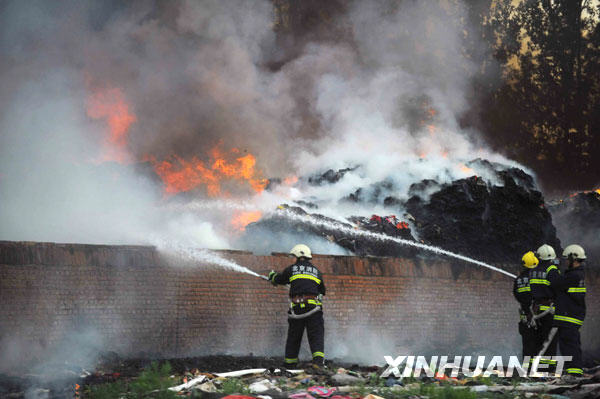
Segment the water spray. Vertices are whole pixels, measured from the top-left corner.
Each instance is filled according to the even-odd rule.
[[[166,243],[162,243],[159,246],[159,250],[174,254],[181,258],[192,260],[198,262],[204,262],[230,270],[251,275],[268,281],[268,277],[259,274],[233,261],[221,257],[210,250],[185,247],[181,245],[175,245]]]
[[[458,254],[445,250],[441,248],[412,241],[382,234],[363,230],[359,230],[345,226],[340,222],[332,222],[316,219],[308,215],[298,215],[286,210],[278,210],[277,214],[293,220],[303,222],[333,230],[342,231],[351,235],[367,237],[378,240],[385,240],[392,241],[397,243],[422,249],[442,255],[444,255],[484,267],[516,279],[516,275],[494,266],[463,255]]]
[[[225,268],[234,271],[248,274],[268,281],[268,277],[259,274],[235,262],[221,257],[216,254],[215,253],[205,249],[187,249],[182,251],[184,255],[197,261],[202,261]]]

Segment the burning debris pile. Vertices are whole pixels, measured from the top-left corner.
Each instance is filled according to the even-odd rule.
[[[17,398],[29,397],[110,398],[156,397],[173,398],[177,397],[242,399],[263,398],[281,399],[285,398],[302,399],[332,398],[339,399],[377,399],[400,398],[461,397],[471,398],[481,394],[491,398],[501,398],[507,395],[524,395],[529,398],[542,398],[559,394],[582,398],[595,397],[600,393],[600,371],[597,367],[586,370],[586,377],[577,384],[565,385],[556,380],[552,382],[542,381],[536,378],[519,377],[515,372],[512,378],[500,378],[506,370],[500,369],[488,376],[466,377],[462,371],[455,376],[437,372],[423,372],[417,377],[382,377],[385,367],[342,364],[331,364],[326,368],[315,368],[308,364],[299,369],[289,370],[277,367],[277,360],[273,358],[212,356],[208,357],[175,359],[153,363],[148,360],[125,360],[116,358],[112,364],[101,364],[94,373],[48,384],[40,380],[0,375],[0,392],[4,397]]]
[[[600,257],[600,189],[582,192],[572,195],[564,200],[554,201],[549,204],[548,208],[552,214],[554,222],[560,235],[564,242],[574,243],[578,243],[585,248],[587,256],[592,262],[596,262]]]
[[[394,242],[387,242],[376,240],[366,237],[349,234],[339,227],[350,229],[358,229],[385,234],[394,237],[398,237],[414,241],[410,228],[406,222],[399,221],[394,215],[383,217],[374,215],[369,218],[354,216],[349,218],[347,222],[342,222],[317,213],[309,213],[299,206],[290,206],[285,204],[279,206],[276,212],[271,216],[246,226],[246,232],[243,239],[250,245],[255,245],[252,241],[256,238],[264,238],[273,241],[264,243],[268,247],[274,248],[278,247],[274,240],[281,239],[282,235],[296,234],[300,236],[312,236],[322,238],[345,249],[350,252],[362,256],[366,255],[389,256],[410,256],[414,254],[413,249]],[[290,218],[290,214],[296,217]]]
[[[514,261],[516,255],[545,243],[560,247],[551,215],[546,208],[542,194],[537,190],[532,176],[520,169],[477,159],[462,166],[474,174],[469,177],[442,184],[429,178],[411,185],[405,197],[394,195],[395,189],[393,181],[389,179],[366,187],[360,187],[338,199],[340,205],[355,205],[362,209],[384,209],[385,215],[358,216],[351,215],[341,219],[333,219],[319,213],[320,204],[318,199],[311,201],[296,201],[296,206],[282,205],[277,210],[286,210],[285,214],[276,212],[269,216],[247,226],[245,238],[247,245],[259,237],[279,237],[289,231],[323,238],[356,255],[393,256],[409,256],[414,254],[413,249],[392,241],[376,240],[367,236],[358,236],[333,228],[335,224],[348,228],[373,232],[435,246],[479,259],[498,261]],[[329,170],[323,174],[306,179],[308,184],[323,187],[336,185],[349,174],[359,172],[359,167],[337,170]],[[332,224],[311,223],[315,221],[330,221]],[[298,216],[289,218],[289,213]],[[401,220],[394,215],[403,215]]]
[[[426,181],[411,187],[412,194],[405,205],[407,210],[414,216],[419,237],[424,241],[451,251],[495,261],[502,260],[510,261],[515,259],[515,254],[520,254],[545,242],[556,248],[560,247],[550,213],[545,207],[542,194],[535,189],[533,178],[520,169],[510,168],[494,173],[497,180],[493,185],[476,176],[455,181],[448,185],[443,185],[427,199],[422,197],[421,193],[431,186],[432,182]],[[488,161],[474,161],[490,169],[492,165]]]

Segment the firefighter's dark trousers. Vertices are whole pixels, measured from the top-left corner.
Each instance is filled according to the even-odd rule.
[[[528,325],[526,320],[520,322],[518,327],[522,340],[522,356],[523,358],[527,356],[532,357],[537,356],[536,349],[537,349],[536,342],[536,330]]]
[[[536,351],[536,355],[540,355],[541,359],[540,363],[550,365],[544,371],[548,370],[550,372],[555,371],[556,361],[551,359],[551,357],[556,356],[558,339],[556,331],[552,331],[553,323],[553,314],[548,314],[539,320],[538,321],[538,325],[535,331]],[[541,367],[539,371],[542,371]]]
[[[323,312],[319,311],[303,319],[288,318],[289,325],[285,351],[285,364],[293,364],[298,362],[298,356],[305,327],[306,328],[308,340],[312,354],[314,363],[322,364],[324,360],[324,327]]]
[[[582,364],[582,355],[579,328],[578,326],[561,326],[558,327],[558,335],[559,349],[562,356],[572,356],[572,360],[565,363],[565,372],[568,374],[579,375],[583,375]]]

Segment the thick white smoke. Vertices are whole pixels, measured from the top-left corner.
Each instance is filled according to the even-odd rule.
[[[190,195],[168,196],[150,164],[138,164],[150,157],[159,161],[174,155],[205,160],[215,145],[252,152],[264,177],[310,176],[325,170],[361,166],[327,189],[298,184],[242,199],[242,209],[267,210],[284,201],[307,198],[320,204],[322,212],[336,217],[385,211],[380,201],[366,206],[338,202],[343,196],[385,180],[390,183],[385,194],[404,198],[410,185],[427,177],[446,182],[472,173],[461,165],[476,157],[506,161],[487,151],[474,133],[462,131],[456,118],[467,106],[465,92],[477,64],[463,54],[466,12],[461,3],[382,1],[350,3],[326,22],[345,34],[335,40],[315,34],[310,41],[287,50],[286,27],[272,28],[277,19],[270,1],[181,1],[157,4],[142,1],[119,4],[74,1],[60,4],[40,1],[3,3],[0,67],[2,71],[0,173],[0,239],[66,241],[101,243],[148,243],[169,241],[213,248],[232,246],[237,232],[229,222],[239,209],[172,209],[172,205],[205,198],[202,184]],[[86,108],[94,92],[119,89],[134,119],[119,150],[125,153],[125,163],[103,162],[101,157],[107,150],[107,118],[92,118]],[[226,186],[237,196],[240,192],[234,182]]]

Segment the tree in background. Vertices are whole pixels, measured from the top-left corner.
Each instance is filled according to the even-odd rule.
[[[590,0],[534,1],[523,1],[516,5],[509,0],[497,1],[490,9],[490,18],[484,22],[494,33],[494,40],[491,44],[495,50],[495,57],[504,69],[500,86],[485,95],[480,106],[482,128],[493,145],[534,169],[548,188],[578,189],[592,187],[600,182],[600,52],[599,4]]]
[[[462,55],[479,67],[472,79],[468,108],[461,117],[463,127],[473,127],[483,133],[488,143],[498,151],[528,166],[536,172],[545,189],[554,191],[597,188],[600,184],[600,58],[600,0],[440,0],[439,6],[447,11],[447,23],[458,24],[464,33]],[[352,46],[352,31],[344,21],[347,13],[355,3],[351,0],[334,0],[326,2],[315,0],[273,0],[275,11],[274,27],[278,33],[284,55],[272,67],[277,68],[300,54],[308,42],[347,42]],[[385,0],[380,2],[383,8],[395,9],[412,0]]]

